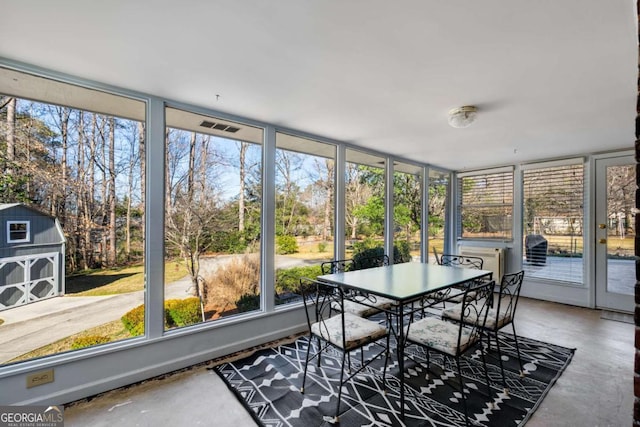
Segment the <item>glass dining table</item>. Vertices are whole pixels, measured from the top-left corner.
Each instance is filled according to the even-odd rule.
[[[414,308],[414,303],[435,295],[441,296],[446,294],[449,290],[457,286],[483,279],[491,280],[493,271],[443,266],[416,262],[404,263],[366,269],[322,275],[317,277],[318,280],[342,287],[348,295],[357,295],[362,302],[367,303],[367,296],[377,296],[395,300],[396,304],[391,312],[397,318],[395,335],[397,339],[396,352],[398,359],[399,372],[404,373],[405,324],[405,316]],[[404,375],[400,374],[400,405],[401,417],[404,418]]]

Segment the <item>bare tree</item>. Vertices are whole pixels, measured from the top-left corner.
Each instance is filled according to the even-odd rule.
[[[6,151],[6,158],[5,173],[12,176],[15,160],[15,147],[16,131],[15,126],[16,122],[15,118],[15,114],[17,102],[15,97],[11,97],[7,102],[7,135],[6,140],[7,144]]]
[[[239,165],[240,169],[239,180],[238,211],[238,231],[241,233],[245,230],[245,196],[246,174],[245,163],[248,144],[244,142],[238,142],[239,156]]]

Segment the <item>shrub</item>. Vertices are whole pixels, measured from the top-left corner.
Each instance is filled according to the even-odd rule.
[[[312,266],[296,267],[284,269],[277,269],[276,272],[275,293],[282,294],[288,292],[294,292],[299,286],[300,277],[306,277],[314,279],[318,276],[322,274],[320,265],[314,265]]]
[[[292,254],[298,252],[299,248],[295,237],[287,235],[282,235],[280,236],[276,236],[276,240],[277,248],[276,252],[279,254]]]
[[[367,246],[363,245],[357,248],[354,252],[353,259],[358,268],[368,268],[376,266],[367,260],[370,258],[380,258],[384,256],[384,248],[379,246],[372,248],[364,248]],[[405,241],[401,241],[396,245],[394,245],[393,252],[394,252],[393,259],[394,264],[409,262],[411,259],[409,244]],[[353,248],[356,248],[355,243]]]
[[[202,321],[202,314],[200,300],[198,297],[189,297],[191,298],[166,300],[165,305],[165,321],[167,326],[172,327],[182,327],[198,323]]]
[[[121,320],[124,326],[129,332],[133,336],[138,336],[144,334],[144,321],[145,309],[144,304],[131,310],[121,317]]]
[[[398,241],[394,246],[394,264],[407,262],[411,261],[410,246],[409,242],[405,241]]]
[[[258,255],[245,255],[233,259],[220,267],[213,273],[204,273],[203,275],[206,299],[206,303],[218,306],[221,311],[233,307],[240,297],[246,294],[258,294],[259,290],[260,276],[260,261]]]
[[[318,252],[325,252],[327,245],[327,243],[325,242],[319,242],[318,245]]]
[[[86,336],[82,336],[74,339],[71,345],[71,349],[75,350],[96,345],[107,343],[111,341],[110,337],[101,335],[88,335]]]
[[[244,312],[256,310],[260,308],[260,294],[244,294],[236,301],[236,305],[238,312]]]

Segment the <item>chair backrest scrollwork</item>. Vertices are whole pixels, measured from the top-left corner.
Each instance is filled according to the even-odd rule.
[[[446,254],[440,254],[440,264],[444,266],[460,267],[476,269],[482,270],[483,266],[483,260],[481,257]]]

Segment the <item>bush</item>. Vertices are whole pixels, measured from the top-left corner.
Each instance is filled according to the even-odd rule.
[[[168,327],[182,327],[198,323],[202,321],[202,314],[200,300],[198,297],[189,297],[191,298],[166,300],[165,305],[165,322]]]
[[[372,248],[366,248],[366,245],[358,246],[354,245],[354,252],[353,259],[359,269],[374,267],[378,265],[372,265],[368,259],[373,258],[382,258],[384,255],[384,248],[379,246]],[[394,245],[393,252],[394,252],[393,259],[393,263],[396,264],[407,262],[411,260],[410,250],[408,242],[404,241],[400,241],[397,245]]]
[[[203,275],[205,291],[202,293],[205,295],[207,304],[214,305],[221,311],[233,308],[236,302],[245,294],[258,294],[259,290],[260,276],[260,258],[256,255],[246,255],[235,257],[223,265],[213,272],[204,272]]]
[[[287,235],[282,235],[280,236],[276,236],[276,241],[277,247],[276,254],[292,254],[298,252],[299,248],[295,237]]]
[[[294,292],[299,286],[300,277],[306,277],[314,279],[318,276],[322,274],[320,265],[314,265],[312,266],[296,267],[285,269],[277,269],[276,272],[275,293],[282,294],[288,292]]]
[[[411,261],[410,246],[409,242],[405,241],[398,241],[394,247],[394,264],[407,262]]]
[[[318,244],[318,252],[323,253],[321,252],[325,252],[327,245],[327,243],[325,242],[321,242],[319,243]]]
[[[107,343],[111,341],[111,337],[100,335],[88,335],[86,336],[82,336],[74,339],[71,345],[71,349],[75,350],[96,345]]]
[[[209,250],[214,252],[231,253],[242,253],[247,247],[247,242],[248,240],[244,234],[236,230],[225,230],[212,233],[210,237],[211,243]]]
[[[144,334],[144,323],[145,309],[144,304],[131,310],[121,317],[121,320],[124,326],[129,332],[133,336],[138,336]]]
[[[260,294],[244,294],[236,301],[236,305],[238,312],[244,312],[256,310],[260,309]]]

